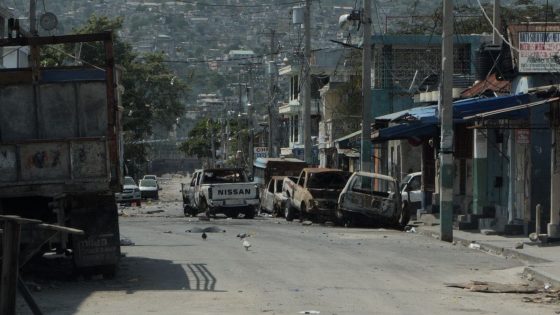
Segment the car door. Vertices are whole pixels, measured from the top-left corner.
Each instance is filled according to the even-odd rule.
[[[188,187],[187,188],[187,197],[189,202],[189,206],[193,207],[197,206],[195,204],[195,190],[196,180],[196,176],[193,175]]]
[[[414,212],[415,211],[421,208],[422,199],[421,184],[422,175],[418,174],[413,176],[405,186],[406,194],[403,194],[403,201],[407,201],[409,197],[410,198],[409,202],[411,207],[410,210]]]
[[[265,191],[264,196],[265,196],[264,201],[263,207],[268,211],[272,212],[273,208],[274,194],[275,180],[271,179],[268,184]]]
[[[202,172],[197,172],[196,174],[195,181],[195,185],[193,191],[194,197],[194,201],[195,205],[194,206],[198,208],[200,204],[201,194],[200,188],[201,186]]]
[[[370,211],[372,206],[373,198],[372,194],[373,184],[373,178],[366,176],[355,175],[348,187],[348,189],[345,193],[342,203],[340,206],[343,210],[348,210],[363,213]]]
[[[305,191],[306,191],[305,186],[305,181],[307,176],[307,172],[302,172],[298,178],[298,179],[294,188],[293,195],[293,205],[298,208],[299,208],[303,200]]]

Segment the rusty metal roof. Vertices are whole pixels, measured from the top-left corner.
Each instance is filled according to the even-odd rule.
[[[471,87],[465,90],[461,94],[461,98],[471,98],[479,96],[487,92],[493,92],[499,95],[511,93],[511,82],[506,80],[499,80],[495,72],[486,79],[482,81],[476,83]]]

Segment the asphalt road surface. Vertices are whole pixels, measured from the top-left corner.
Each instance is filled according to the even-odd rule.
[[[560,305],[531,304],[522,302],[523,294],[491,294],[446,287],[443,283],[476,280],[506,283],[521,283],[522,265],[517,262],[415,234],[387,229],[354,229],[316,225],[308,226],[268,217],[260,217],[253,220],[220,218],[207,221],[183,217],[178,193],[181,177],[162,182],[163,189],[160,202],[122,209],[124,215],[120,217],[121,237],[130,240],[135,245],[122,247],[124,257],[117,277],[109,281],[102,278],[59,280],[34,280],[41,290],[33,293],[45,314],[305,314],[397,314],[553,314],[560,311]],[[251,246],[247,251],[238,236],[245,232]],[[201,230],[209,229],[207,240],[203,240]],[[20,309],[24,315],[29,313],[20,300]]]

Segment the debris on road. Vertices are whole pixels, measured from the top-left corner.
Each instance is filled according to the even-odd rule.
[[[520,242],[518,243],[516,243],[514,248],[517,249],[523,249],[524,245],[524,243]]]
[[[406,226],[404,230],[405,230],[406,233],[415,233],[417,232],[415,228],[415,227],[410,226]]]
[[[302,224],[304,226],[309,226],[313,224],[311,221],[303,221]]]
[[[200,228],[198,227],[194,227],[190,229],[185,231],[185,232],[190,233],[224,233],[227,231],[215,226],[210,226],[212,227]]]
[[[467,289],[473,292],[494,293],[516,293],[531,294],[535,294],[540,292],[539,288],[525,284],[503,284],[494,282],[476,281],[471,281],[466,283],[445,283],[445,286],[449,287],[453,287]]]
[[[469,244],[469,248],[472,249],[477,249],[477,250],[481,248],[480,244],[478,244],[473,242]]]
[[[248,251],[251,246],[251,244],[246,240],[244,240],[242,244],[243,244],[243,248],[244,246],[247,251]]]
[[[162,233],[168,234],[172,234],[173,232],[169,230],[170,231],[165,231]]]
[[[320,314],[320,311],[312,310],[308,310],[306,311],[301,311],[298,313],[303,314]]]
[[[146,211],[146,214],[152,214],[164,212],[164,210],[159,209],[157,210]]]
[[[131,241],[131,240],[127,238],[124,238],[120,240],[120,245],[123,246],[134,246],[135,244],[135,243]]]
[[[205,232],[203,232],[201,236],[203,240],[206,240],[207,238],[207,236]]]

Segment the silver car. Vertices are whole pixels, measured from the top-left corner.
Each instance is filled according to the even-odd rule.
[[[123,188],[121,193],[116,193],[115,196],[117,203],[135,203],[139,204],[141,200],[141,193],[139,188],[136,183],[132,177],[126,176],[124,179]]]

